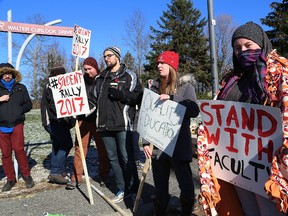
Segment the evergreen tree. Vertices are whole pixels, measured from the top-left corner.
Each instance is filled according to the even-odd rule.
[[[273,2],[269,7],[273,10],[264,18],[260,19],[262,24],[266,25],[273,28],[274,29],[266,31],[267,34],[272,43],[274,49],[277,49],[278,53],[282,55],[288,57],[288,12],[287,14],[288,8],[288,0],[282,0],[282,3],[278,2]]]
[[[193,73],[198,81],[201,85],[200,91],[206,91],[211,84],[211,77],[208,52],[209,51],[208,42],[204,35],[204,28],[207,22],[206,19],[200,19],[202,13],[197,9],[193,8],[193,3],[189,0],[172,0],[170,5],[168,5],[168,11],[164,11],[162,16],[157,23],[159,25],[159,29],[157,29],[150,27],[152,33],[151,37],[152,41],[151,46],[151,50],[147,57],[148,64],[144,65],[145,71],[149,73],[144,75],[143,80],[156,77],[156,64],[157,56],[162,52],[166,50],[174,50],[178,52],[180,56],[179,73],[183,74],[186,73]]]
[[[122,60],[122,61],[126,66],[126,67],[132,71],[134,71],[136,74],[136,71],[135,60],[130,52],[127,52],[124,56]]]

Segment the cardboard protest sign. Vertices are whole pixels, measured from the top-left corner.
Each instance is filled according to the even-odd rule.
[[[162,101],[159,100],[159,95],[146,88],[145,87],[141,106],[139,111],[139,115],[137,129],[141,137],[142,137],[169,155],[172,156],[179,133],[180,129],[183,119],[185,113],[186,107],[179,104],[170,100]]]
[[[237,102],[221,101],[215,100],[209,101],[201,100],[200,111],[203,125],[206,132],[209,151],[213,172],[218,178],[263,196],[266,196],[264,189],[265,182],[268,180],[272,160],[274,152],[282,145],[282,124],[280,110],[279,108]]]
[[[81,26],[75,25],[74,27],[74,31],[72,43],[72,54],[73,56],[77,56],[81,58],[87,58],[89,54],[90,44],[91,35],[91,31],[80,27]]]
[[[79,71],[72,72],[52,77],[49,78],[49,85],[52,90],[53,97],[55,104],[57,112],[57,118],[61,118],[63,117],[80,115],[89,113],[89,106],[86,91],[84,79],[83,75],[81,70]]]

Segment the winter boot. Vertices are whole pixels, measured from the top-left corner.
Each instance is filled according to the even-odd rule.
[[[10,181],[8,180],[4,186],[2,188],[2,192],[10,191],[12,188],[13,187],[15,186],[16,182],[16,180],[12,180]]]
[[[181,205],[182,209],[181,212],[181,216],[190,216],[192,212],[194,205],[194,198],[190,197],[191,198],[184,198],[180,197],[180,201],[182,206]]]
[[[30,176],[26,177],[23,177],[24,180],[26,185],[26,188],[32,188],[35,184],[32,177]]]
[[[158,196],[152,195],[151,198],[153,202],[154,210],[154,216],[165,216],[166,214],[166,210],[169,200],[168,201],[165,205],[161,205],[160,200],[156,197]]]

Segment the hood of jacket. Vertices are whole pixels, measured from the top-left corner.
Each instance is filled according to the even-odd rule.
[[[182,76],[178,79],[178,86],[181,86],[189,82],[190,83],[191,83],[193,87],[196,87],[196,83],[197,85],[195,78],[193,74],[189,73],[186,74]]]
[[[22,77],[21,73],[17,70],[13,68],[7,67],[2,67],[4,68],[0,68],[0,77],[1,77],[6,73],[10,73],[14,76],[12,77],[15,77],[15,83],[17,83],[21,82],[22,78]]]

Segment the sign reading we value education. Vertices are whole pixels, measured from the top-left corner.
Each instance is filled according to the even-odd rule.
[[[81,70],[49,78],[49,85],[52,90],[53,97],[55,104],[57,112],[57,118],[80,115],[89,113],[89,107],[83,75]]]
[[[142,137],[172,157],[174,150],[178,137],[183,119],[185,113],[186,107],[179,104],[170,100],[162,101],[159,100],[159,95],[150,90],[145,87],[139,114],[137,130],[141,137]]]
[[[213,172],[218,178],[248,190],[266,197],[264,189],[265,182],[269,179],[271,164],[274,152],[281,146],[283,137],[281,116],[279,108],[270,107],[259,105],[235,102],[216,101],[218,100],[206,101],[201,101],[200,109],[203,125],[206,132],[209,151]]]
[[[77,25],[75,25],[74,28],[74,33],[72,43],[72,54],[73,56],[77,56],[81,58],[87,58],[89,54],[90,44],[91,35],[91,31],[83,28]]]

